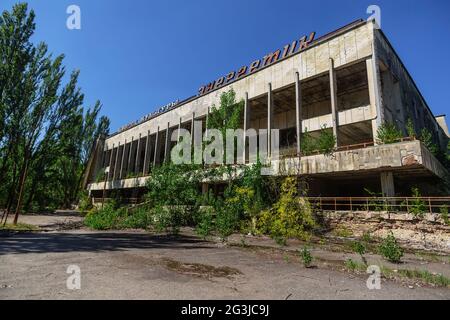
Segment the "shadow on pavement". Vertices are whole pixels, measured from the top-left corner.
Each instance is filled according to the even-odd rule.
[[[129,249],[162,249],[166,248],[175,249],[188,249],[211,248],[206,242],[194,237],[184,236],[164,236],[145,234],[121,233],[96,233],[78,234],[56,233],[20,233],[0,238],[0,255],[9,254],[42,253],[69,252],[78,252],[82,251],[91,252],[114,251],[121,251]]]

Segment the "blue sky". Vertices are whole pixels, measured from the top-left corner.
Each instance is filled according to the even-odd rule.
[[[334,30],[358,18],[367,18],[366,9],[371,3],[381,6],[382,28],[412,75],[433,112],[437,115],[449,111],[450,71],[450,18],[450,1],[372,1],[356,0],[336,1],[238,0],[218,1],[196,0],[184,1],[162,0],[158,1],[140,0],[28,0],[29,5],[37,13],[37,31],[33,40],[47,42],[52,52],[66,55],[65,63],[68,69],[81,69],[80,84],[86,96],[86,104],[91,105],[99,98],[103,104],[102,113],[110,117],[112,131],[176,99],[183,99],[196,94],[200,86],[261,57],[269,51],[280,48],[296,38],[315,30],[318,36]],[[71,30],[66,29],[66,8],[74,3],[81,8],[82,30]],[[10,9],[16,0],[0,0],[0,10]]]

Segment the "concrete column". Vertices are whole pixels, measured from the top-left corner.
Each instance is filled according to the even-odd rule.
[[[157,128],[156,135],[155,145],[154,156],[153,165],[155,168],[157,159],[158,154],[159,142],[159,125]]]
[[[268,149],[267,155],[270,160],[271,154],[271,130],[273,126],[273,101],[272,86],[270,82],[268,85],[268,99],[267,103],[268,107],[267,116],[267,129],[268,139],[267,143]]]
[[[301,152],[301,145],[302,123],[302,100],[301,89],[301,85],[298,72],[296,72],[295,77],[295,87],[296,109],[296,124],[297,146],[297,156],[300,156]]]
[[[373,58],[366,59],[366,65],[368,80],[368,86],[370,102],[372,113],[373,121],[372,119],[372,124],[373,140],[376,145],[377,133],[378,127],[383,123],[384,119],[384,113],[381,104],[381,96],[379,86],[377,67],[375,63]]]
[[[181,131],[182,120],[180,116],[179,121],[178,128],[177,143],[180,141],[180,137]]]
[[[205,132],[205,137],[207,137],[208,133],[208,124],[210,113],[210,109],[208,105],[206,119],[205,127],[206,125]]]
[[[381,187],[383,196],[388,197],[394,197],[395,195],[395,190],[393,174],[391,171],[387,171],[389,172],[381,172]]]
[[[141,144],[140,146],[141,138],[141,134],[139,134],[138,142],[137,147],[136,154],[136,158],[134,171],[136,174],[139,173],[140,158],[140,150]]]
[[[113,178],[113,171],[112,167],[113,159],[113,153],[115,145],[114,143],[111,150],[111,152],[109,162],[109,167],[108,180],[112,178]]]
[[[134,138],[133,135],[131,139],[130,146],[128,156],[128,161],[127,168],[126,173],[127,171],[126,177],[131,171],[131,166],[133,162],[132,156],[133,146]]]
[[[247,142],[247,137],[246,133],[247,131],[250,127],[250,119],[251,115],[250,112],[250,108],[248,98],[248,92],[245,93],[244,108],[244,125],[243,132],[244,130],[243,141],[243,162],[245,165],[247,158],[246,159],[247,153],[247,146],[246,148]]]
[[[116,180],[117,178],[118,161],[118,157],[120,149],[120,143],[119,141],[116,153],[114,168],[114,171],[113,180]]]
[[[164,163],[166,163],[168,162],[169,150],[170,149],[169,146],[170,141],[169,134],[170,133],[169,122],[167,123],[166,134],[165,141],[164,158]]]
[[[338,112],[337,99],[337,95],[336,76],[334,68],[334,62],[332,58],[330,58],[329,61],[329,69],[330,87],[331,105],[332,113],[333,133],[336,138],[336,143],[335,145],[337,148],[338,144]]]
[[[150,142],[150,130],[148,130],[147,137],[144,154],[143,174],[145,176],[149,171],[149,160]]]
[[[123,148],[123,151],[121,159],[121,163],[120,167],[119,178],[122,179],[123,177],[123,171],[124,167],[123,169],[124,163],[125,153],[127,142],[126,138],[125,141]]]
[[[192,113],[191,124],[191,145],[194,146],[194,130],[195,116],[195,112]],[[209,106],[208,109],[209,111]]]

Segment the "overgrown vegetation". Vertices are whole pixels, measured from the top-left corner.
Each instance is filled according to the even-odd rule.
[[[21,210],[33,211],[50,210],[57,208],[67,208],[78,202],[84,172],[92,146],[98,137],[108,133],[109,121],[106,117],[99,118],[101,103],[97,101],[93,107],[85,107],[84,96],[78,85],[79,70],[74,70],[69,76],[64,66],[64,55],[52,55],[45,43],[33,43],[31,39],[35,31],[35,14],[33,10],[28,10],[27,4],[15,4],[11,11],[3,11],[0,17],[0,103],[0,207],[6,208],[6,213],[2,217],[5,224],[6,218],[10,213],[14,214],[14,223],[16,223]]]
[[[307,129],[302,135],[301,142],[301,150],[302,154],[306,156],[314,153],[325,154],[327,155],[332,154],[335,149],[336,142],[336,138],[333,133],[332,129],[324,125],[319,132],[318,137],[314,137],[309,133]]]
[[[306,247],[303,247],[299,254],[300,254],[301,260],[304,266],[304,267],[308,268],[310,267],[313,260],[313,257],[309,249],[305,246]]]
[[[402,133],[397,127],[394,123],[386,122],[379,126],[377,130],[377,143],[382,144],[389,144],[397,142],[402,138]]]
[[[382,242],[379,246],[379,253],[386,259],[391,262],[396,263],[400,263],[403,256],[403,249],[398,245],[397,240],[394,236],[392,232],[386,237],[386,238],[382,240]]]

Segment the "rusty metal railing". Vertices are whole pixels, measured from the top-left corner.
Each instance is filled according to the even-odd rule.
[[[445,197],[305,197],[313,206],[314,208],[325,211],[382,211],[395,212],[414,213],[418,214],[425,213],[441,213],[450,208],[450,196]]]

